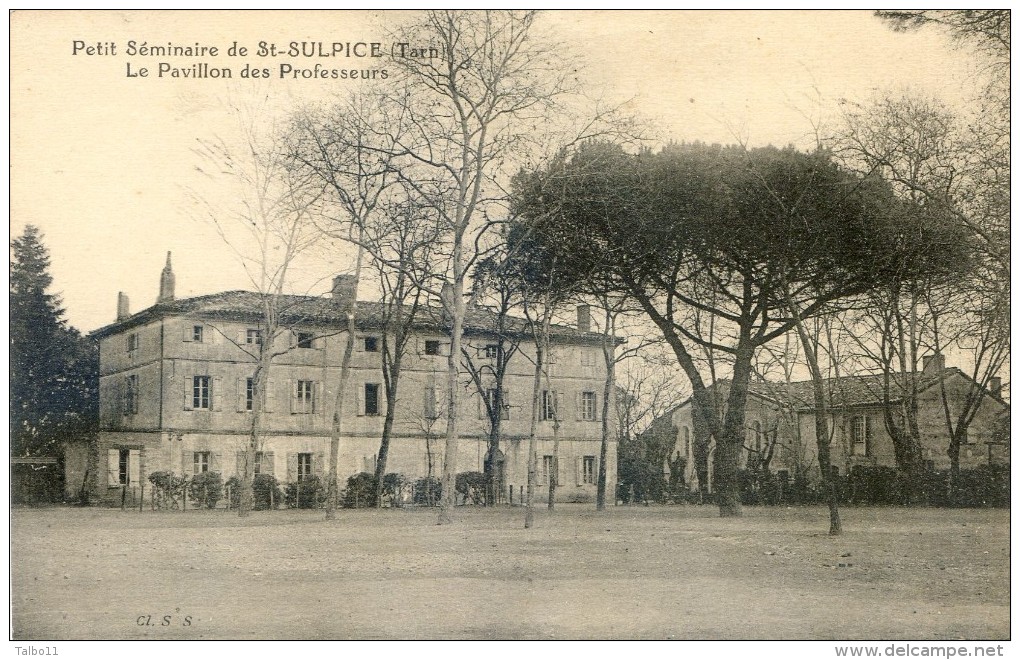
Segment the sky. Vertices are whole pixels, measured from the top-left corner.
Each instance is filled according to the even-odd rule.
[[[252,287],[239,260],[211,223],[200,200],[229,216],[238,201],[199,171],[198,141],[236,135],[238,123],[223,100],[257,93],[282,117],[291,109],[356,89],[355,82],[277,78],[277,59],[257,57],[258,43],[323,42],[379,42],[391,47],[386,31],[407,17],[400,12],[108,11],[65,12],[17,11],[11,17],[11,235],[19,235],[27,224],[39,225],[50,252],[54,291],[61,294],[69,323],[86,333],[114,321],[118,291],[130,296],[132,313],[154,304],[167,251],[172,252],[178,298]],[[909,89],[962,105],[968,94],[972,65],[936,30],[895,33],[868,11],[731,11],[688,12],[552,11],[540,17],[539,28],[581,59],[586,89],[642,117],[660,142],[675,140],[811,146],[816,125],[832,125],[840,99],[864,101],[883,90]],[[347,269],[343,254],[333,252],[302,263],[294,283],[298,290],[325,291],[331,274]],[[232,69],[234,80],[158,77],[159,61],[186,68],[196,61]],[[168,45],[217,46],[217,56],[169,58],[139,54],[138,45]],[[244,66],[272,67],[270,80],[254,82],[237,78]],[[380,62],[351,58],[328,66],[379,67]],[[233,43],[249,49],[245,56],[227,53]],[[317,60],[298,58],[296,66],[310,66]]]

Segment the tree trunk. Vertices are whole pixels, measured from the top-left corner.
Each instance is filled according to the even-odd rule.
[[[240,475],[238,517],[247,517],[252,509],[254,497],[253,489],[254,467],[255,457],[262,440],[263,429],[264,405],[267,387],[272,336],[266,339],[270,345],[264,343],[259,345],[259,356],[252,378],[252,419],[248,439],[242,457],[242,471]]]
[[[359,282],[364,249],[361,245],[361,235],[360,237],[355,266],[354,283],[350,302],[341,300],[340,303],[347,306],[347,320],[345,349],[342,359],[338,384],[335,399],[334,413],[331,426],[330,447],[330,462],[328,474],[326,520],[335,520],[339,494],[338,473],[339,453],[345,406],[345,396],[350,375],[350,367],[355,341],[357,306],[357,290]]]
[[[608,451],[610,428],[610,403],[615,383],[615,347],[612,343],[614,339],[615,329],[612,319],[612,315],[607,304],[604,328],[603,327],[602,348],[603,356],[606,367],[606,376],[603,391],[601,433],[596,496],[596,511],[603,511],[605,507],[607,484],[607,468],[606,463]]]
[[[832,474],[830,447],[830,438],[828,426],[828,411],[822,376],[818,360],[818,341],[812,341],[804,325],[800,312],[787,291],[786,295],[787,305],[795,321],[795,326],[805,354],[811,376],[812,388],[815,411],[815,431],[819,465],[829,511],[830,522],[829,535],[840,535],[842,531],[838,505],[838,491],[836,482]]]
[[[389,374],[386,379],[386,411],[383,430],[375,468],[375,508],[382,508],[382,500],[383,482],[387,464],[389,447],[395,418],[398,387],[402,358],[402,348],[396,346],[397,352],[393,359]],[[384,344],[382,353],[385,360],[386,348]]]
[[[727,401],[727,408],[720,440],[717,444],[715,455],[715,481],[720,517],[738,517],[742,515],[740,486],[738,478],[739,459],[744,440],[744,426],[753,352],[746,344],[737,348],[733,369],[733,374]]]
[[[452,511],[455,504],[455,494],[457,459],[459,440],[457,425],[460,364],[463,325],[465,312],[464,291],[464,277],[461,255],[462,248],[458,240],[455,246],[454,265],[455,270],[451,296],[452,300],[444,301],[444,305],[452,316],[451,340],[447,369],[448,413],[443,469],[442,499],[439,514],[438,525],[448,524],[452,522]]]
[[[525,510],[525,528],[531,528],[534,523],[533,498],[537,477],[537,437],[541,388],[541,378],[543,367],[543,351],[539,345],[536,354],[536,358],[533,384],[531,424],[529,438],[527,464],[527,483],[526,498],[524,502]]]

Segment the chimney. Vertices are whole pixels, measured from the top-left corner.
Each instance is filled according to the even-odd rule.
[[[159,294],[157,300],[157,304],[174,301],[175,291],[175,277],[172,270],[171,259],[171,254],[168,250],[166,264],[161,274]]]
[[[945,369],[945,357],[940,353],[936,353],[932,355],[927,355],[922,357],[922,372],[927,375],[932,375],[940,373]]]
[[[1002,382],[1000,377],[991,377],[988,382],[988,389],[992,395],[996,397],[1001,399],[1002,393]]]
[[[354,275],[338,275],[333,278],[332,295],[335,304],[339,305],[344,304],[348,304],[356,299],[357,281]]]
[[[590,305],[578,305],[576,309],[577,319],[577,329],[581,332],[591,332],[591,324]]]
[[[118,322],[126,319],[130,316],[129,305],[129,297],[123,292],[118,292],[117,309],[117,315],[116,319]]]

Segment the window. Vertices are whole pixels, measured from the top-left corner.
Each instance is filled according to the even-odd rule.
[[[364,339],[364,351],[369,352],[379,352],[379,341],[378,337],[372,336],[365,336]]]
[[[487,344],[484,349],[484,354],[485,358],[492,359],[498,358],[500,351],[500,346],[497,344]]]
[[[852,454],[856,455],[868,456],[868,445],[867,441],[868,431],[868,420],[865,415],[854,416],[851,420],[851,436],[853,444]]]
[[[118,474],[118,483],[123,485],[128,483],[130,463],[130,449],[119,449]]]
[[[137,485],[140,481],[140,450],[124,448],[109,448],[107,464],[108,480],[108,487],[119,487],[127,485]]]
[[[595,366],[595,352],[592,350],[581,348],[581,362],[582,366]]]
[[[312,453],[299,453],[297,456],[297,481],[303,481],[312,476]]]
[[[130,352],[137,350],[139,346],[139,338],[137,333],[132,333],[127,336],[127,351]]]
[[[494,409],[496,402],[497,389],[492,388],[485,391],[485,397],[486,411]],[[504,390],[502,393],[502,399],[500,409],[500,419],[505,420],[509,420],[509,412],[508,393]]]
[[[210,376],[194,376],[192,387],[192,409],[210,409]]]
[[[584,456],[582,463],[582,484],[596,484],[595,460],[595,456]]]
[[[209,452],[195,452],[193,456],[194,458],[194,466],[193,473],[198,474],[206,472],[209,470]]]
[[[556,393],[548,390],[543,390],[542,393],[540,405],[540,420],[543,421],[554,420],[556,417],[556,407],[557,409]]]
[[[379,384],[366,383],[364,387],[364,413],[367,415],[379,415]]]
[[[295,384],[295,399],[293,409],[293,413],[304,414],[310,414],[315,412],[315,382],[310,380],[298,380]]]
[[[261,451],[257,451],[255,454],[254,470],[254,474],[261,474],[265,457],[265,453]]]
[[[596,392],[588,391],[586,392],[582,392],[580,401],[581,405],[580,414],[581,419],[585,421],[595,421],[597,418],[597,397]]]
[[[200,325],[196,325],[192,327],[192,341],[199,343],[202,343],[204,340],[204,326]]]
[[[427,355],[436,356],[441,354],[440,347],[440,342],[437,340],[425,340],[425,354]]]
[[[247,344],[256,345],[261,345],[262,341],[262,335],[261,330],[257,329],[246,329],[245,340]]]
[[[249,411],[253,410],[254,393],[254,389],[253,378],[246,378],[246,389],[245,410]]]
[[[310,332],[296,332],[297,344],[297,348],[308,349],[312,349],[314,346],[314,334]]]
[[[555,467],[554,456],[550,455],[545,455],[543,458],[541,475],[543,483],[551,483],[551,478],[555,477]]]
[[[130,375],[125,380],[125,387],[124,414],[137,414],[138,410],[138,400],[139,396],[138,387],[138,375]]]

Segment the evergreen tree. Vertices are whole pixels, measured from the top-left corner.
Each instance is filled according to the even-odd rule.
[[[94,342],[67,325],[59,296],[48,292],[53,280],[49,273],[49,256],[37,227],[29,225],[21,236],[11,242],[12,256],[10,279],[10,400],[11,423],[10,452],[16,456],[36,456],[57,454],[63,441],[79,438],[96,430],[98,423],[98,352]]]

